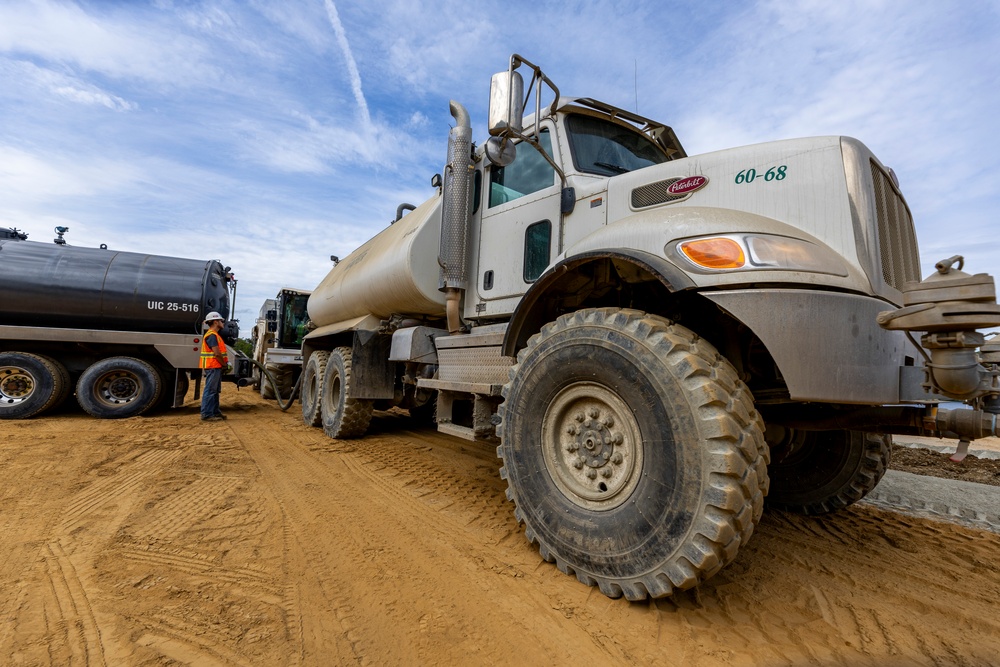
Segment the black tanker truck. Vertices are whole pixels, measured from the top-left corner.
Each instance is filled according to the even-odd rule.
[[[53,243],[28,242],[27,235],[16,229],[0,229],[0,419],[30,418],[58,406],[73,392],[84,411],[98,418],[124,418],[141,414],[156,406],[177,406],[182,403],[192,376],[200,390],[199,358],[204,316],[215,310],[227,319],[222,338],[231,345],[238,335],[238,323],[228,320],[235,281],[229,269],[216,260],[202,261],[111,250],[67,245],[60,232]],[[230,346],[230,365],[225,379],[245,385],[251,373],[250,361]]]

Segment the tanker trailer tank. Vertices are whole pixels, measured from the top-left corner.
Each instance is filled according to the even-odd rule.
[[[385,319],[393,314],[445,316],[445,296],[439,289],[439,266],[428,258],[437,257],[441,222],[441,198],[439,194],[425,202],[358,248],[332,269],[311,295],[307,306],[310,318],[320,328],[367,315]]]
[[[17,239],[0,239],[0,284],[4,285],[4,296],[0,303],[0,320],[9,325],[171,333],[201,333],[204,314],[214,310],[227,317],[230,309],[227,271],[217,260],[204,261],[92,248],[42,243]]]
[[[190,376],[200,382],[200,354],[204,317],[213,310],[228,317],[232,306],[230,291],[236,284],[228,268],[215,260],[204,261],[65,245],[61,233],[55,244],[33,242],[14,230],[0,230],[0,283],[5,287],[0,300],[0,419],[27,419],[51,410],[74,394],[82,410],[98,418],[125,418],[142,414],[156,406],[180,406],[185,400]],[[233,348],[229,349],[232,371],[223,378],[244,385],[251,372],[249,360]],[[228,321],[222,335],[230,343],[238,333],[237,322]]]

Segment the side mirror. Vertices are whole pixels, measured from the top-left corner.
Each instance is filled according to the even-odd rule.
[[[267,322],[277,322],[277,310],[271,309],[266,311],[265,318]]]
[[[491,82],[488,128],[491,136],[498,136],[504,134],[509,128],[518,133],[522,132],[523,109],[523,78],[519,72],[513,71],[505,71],[493,75]]]
[[[484,146],[486,159],[492,164],[498,167],[504,167],[513,162],[516,156],[516,147],[513,141],[506,137],[492,136],[486,142]]]

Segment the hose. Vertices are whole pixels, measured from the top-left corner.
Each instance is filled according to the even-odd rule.
[[[279,408],[283,411],[287,411],[292,405],[300,389],[303,374],[300,374],[293,388],[286,404],[282,399],[278,385],[272,374],[261,364],[257,360],[247,358],[258,368],[259,368],[263,375],[271,385],[278,403]]]

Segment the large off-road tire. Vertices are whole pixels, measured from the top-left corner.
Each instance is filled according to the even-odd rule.
[[[155,367],[140,359],[129,357],[111,357],[97,362],[88,367],[79,378],[76,389],[77,401],[86,412],[94,417],[112,419],[133,417],[142,414],[155,405],[163,390],[161,378]]]
[[[777,448],[769,473],[772,484],[768,505],[779,509],[811,515],[828,513],[842,509],[860,500],[875,488],[889,466],[891,453],[891,436],[857,431],[837,430],[825,431],[792,432],[786,435],[793,441]],[[782,458],[777,458],[782,450],[789,452]]]
[[[322,350],[313,352],[306,364],[301,380],[300,397],[303,419],[306,425],[317,427],[323,425],[322,401],[324,382],[327,364],[330,355],[329,351]]]
[[[663,318],[635,310],[584,309],[547,324],[522,350],[502,394],[499,456],[504,461],[500,476],[508,480],[507,497],[515,503],[515,517],[526,524],[526,536],[546,559],[587,585],[598,585],[604,595],[635,600],[666,595],[695,586],[731,562],[750,537],[761,515],[768,486],[768,451],[751,394],[728,361],[694,333]]]
[[[49,358],[41,355],[19,352],[0,352],[0,419],[23,419],[39,414],[55,405],[64,391],[62,370]]]
[[[351,368],[352,352],[350,347],[338,347],[330,353],[325,370],[321,403],[322,409],[322,423],[324,431],[329,437],[341,439],[363,436],[370,422],[373,410],[372,401],[349,398],[352,378]]]
[[[262,397],[269,400],[279,397],[283,400],[289,398],[294,387],[294,370],[286,365],[269,363],[264,366],[274,380],[277,386],[273,386],[269,379],[265,375],[261,379],[260,392]]]
[[[275,395],[273,386],[269,379],[262,373],[261,376],[259,388],[260,395],[263,399],[270,400],[275,400]]]

